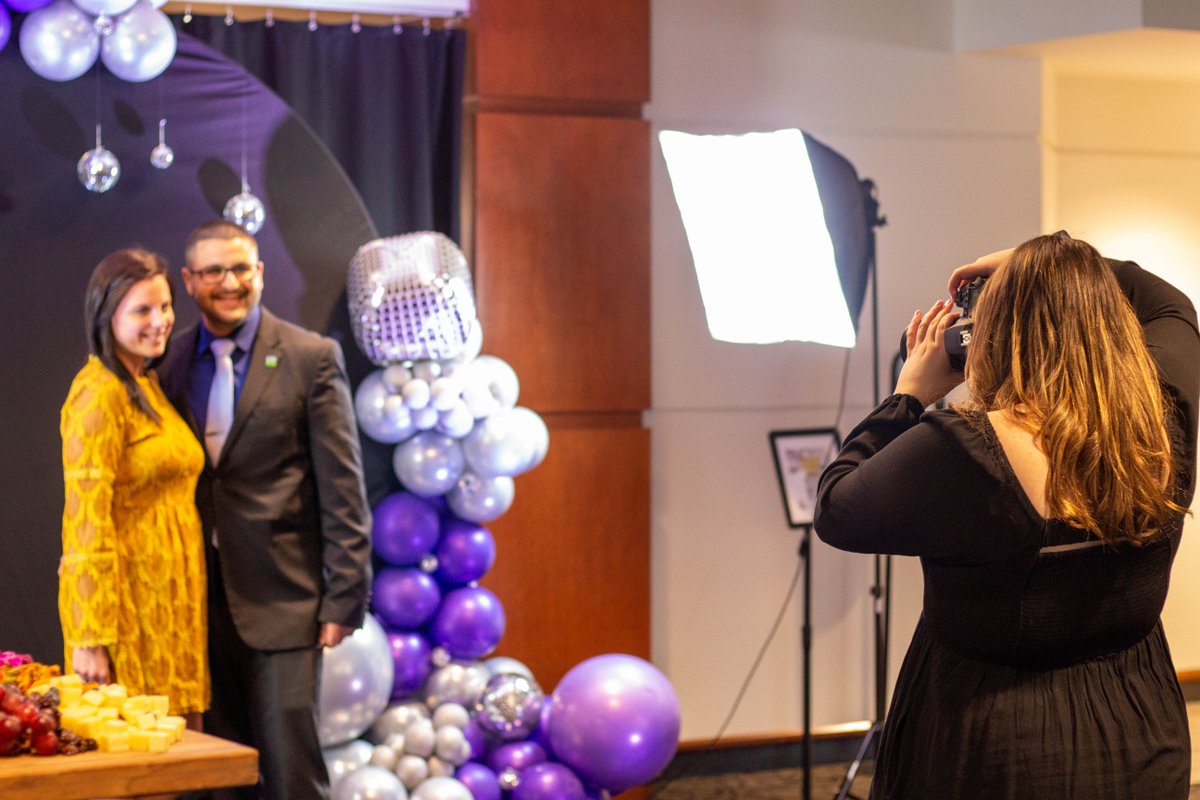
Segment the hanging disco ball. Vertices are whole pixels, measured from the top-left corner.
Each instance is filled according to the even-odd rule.
[[[253,236],[261,229],[265,219],[265,208],[261,200],[244,187],[242,192],[229,200],[223,210],[223,218],[241,227]]]
[[[350,262],[347,283],[349,313],[356,341],[370,360],[380,366],[420,360],[441,360],[454,358],[464,350],[477,323],[475,301],[466,259],[452,240],[439,233],[422,232],[374,240],[361,247]]]

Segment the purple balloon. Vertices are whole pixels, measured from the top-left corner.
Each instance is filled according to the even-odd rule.
[[[610,654],[590,658],[568,671],[553,692],[550,707],[544,719],[546,734],[556,758],[573,769],[586,784],[606,789],[615,794],[650,781],[663,770],[676,752],[680,727],[679,703],[670,682],[650,663],[630,655]]]
[[[396,566],[415,565],[426,555],[434,551],[440,532],[440,518],[436,509],[422,498],[406,492],[398,492],[385,497],[373,510],[372,541],[376,553],[387,562]]]
[[[8,11],[2,3],[0,3],[0,51],[2,51],[10,38],[12,26],[11,16]]]
[[[452,517],[446,521],[441,538],[437,545],[436,553],[438,565],[435,575],[444,586],[462,586],[481,579],[493,566],[496,556],[495,540],[489,530],[479,525]]]
[[[520,772],[534,765],[546,762],[548,757],[546,752],[541,746],[529,741],[520,741],[502,744],[490,752],[485,760],[485,764],[497,774],[510,767]]]
[[[4,0],[4,3],[13,11],[25,13],[39,9],[49,5],[52,0]]]
[[[488,745],[487,735],[473,715],[466,725],[462,728],[464,736],[471,747],[471,760],[481,762],[487,753]]]
[[[456,659],[471,660],[482,658],[495,649],[504,632],[506,620],[502,605],[496,595],[486,588],[476,586],[456,589],[446,594],[430,628],[431,637],[435,645],[443,647]]]
[[[419,628],[428,622],[437,610],[441,599],[441,592],[435,580],[429,575],[416,568],[408,567],[385,567],[378,572],[374,580],[372,601],[377,614],[386,625],[395,630],[411,630]]]
[[[567,767],[558,763],[541,763],[532,766],[520,772],[520,782],[511,795],[511,800],[586,800],[585,788],[579,778]]]
[[[455,774],[454,777],[466,786],[475,800],[501,800],[501,792],[496,773],[482,764],[471,762],[460,767]]]
[[[422,634],[412,631],[387,631],[387,638],[395,669],[391,699],[398,700],[418,690],[424,683],[432,668],[430,657],[432,648],[427,638]]]

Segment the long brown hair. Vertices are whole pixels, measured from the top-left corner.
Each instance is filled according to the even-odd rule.
[[[92,273],[85,295],[85,324],[89,350],[108,369],[119,378],[134,406],[156,423],[161,419],[135,379],[117,356],[116,345],[112,331],[112,320],[118,306],[127,293],[136,283],[161,275],[166,279],[173,299],[174,293],[167,272],[167,264],[159,254],[139,248],[129,248],[111,252],[101,260]]]
[[[1126,541],[1141,543],[1152,538],[1180,508],[1172,500],[1174,474],[1165,420],[1166,402],[1140,326],[1108,263],[1092,246],[1061,231],[1024,242],[988,280],[978,302],[966,370],[971,405],[986,411],[1006,410],[1030,433],[1049,460],[1045,497],[1051,516],[1111,543]]]

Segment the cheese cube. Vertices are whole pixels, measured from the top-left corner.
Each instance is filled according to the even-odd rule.
[[[120,684],[110,684],[101,686],[99,690],[104,697],[103,705],[107,707],[111,707],[119,709],[128,696],[126,688]]]
[[[55,676],[51,678],[51,684],[59,687],[70,686],[82,688],[83,679],[78,673],[72,673],[67,675]]]
[[[124,752],[128,752],[131,748],[130,734],[127,732],[112,732],[106,731],[100,733],[95,737],[98,748],[101,752],[119,753]]]
[[[60,699],[60,708],[75,706],[80,704],[82,695],[82,690],[80,686],[76,685],[62,685],[58,687]]]
[[[166,752],[170,746],[172,742],[169,734],[161,731],[148,731],[147,733],[149,748],[149,752],[154,753]]]
[[[101,733],[128,733],[130,726],[126,721],[118,719],[105,719],[101,729]]]
[[[96,708],[94,713],[101,718],[108,720],[114,720],[119,718],[119,714],[118,709],[111,707]]]
[[[164,695],[146,695],[147,700],[148,710],[153,712],[159,716],[166,716],[170,713],[169,698]]]
[[[97,689],[92,689],[82,693],[81,701],[95,707],[103,706],[105,698],[104,694]]]
[[[170,735],[172,743],[182,740],[184,731],[186,728],[186,720],[180,716],[167,716],[158,720],[156,728],[157,730],[166,732]]]
[[[158,718],[155,714],[147,712],[138,715],[130,722],[138,728],[142,730],[154,730],[157,728]]]

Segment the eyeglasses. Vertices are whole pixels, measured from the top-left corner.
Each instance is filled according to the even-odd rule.
[[[249,278],[254,271],[254,267],[244,263],[229,267],[212,266],[196,270],[188,269],[189,273],[196,277],[201,284],[208,285],[217,285],[224,282],[226,274],[231,273],[237,281],[242,282]]]

